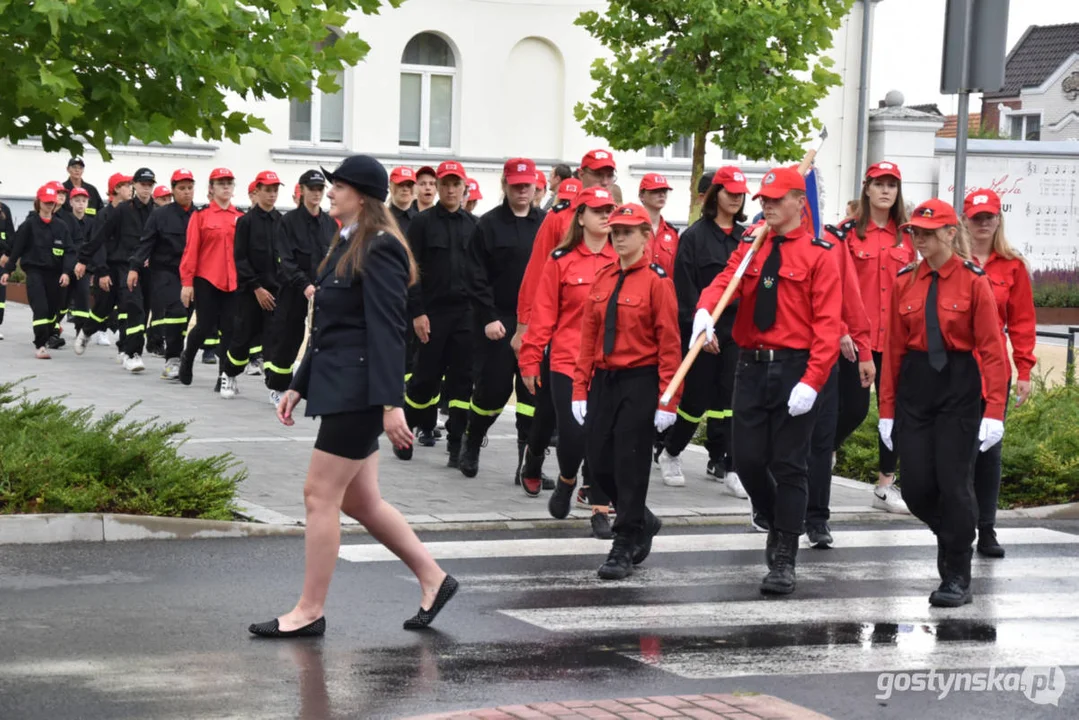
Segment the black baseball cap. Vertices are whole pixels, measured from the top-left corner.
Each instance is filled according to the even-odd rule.
[[[326,177],[321,171],[312,169],[305,172],[299,177],[299,184],[308,187],[324,187],[327,183]]]
[[[143,167],[135,171],[132,181],[134,183],[147,182],[152,183],[156,182],[156,177],[154,173],[151,169]]]
[[[323,173],[329,182],[343,182],[353,187],[360,192],[370,196],[381,202],[385,201],[388,195],[389,176],[383,165],[374,158],[367,155],[354,155],[345,159],[332,173],[322,168]]]
[[[709,190],[713,183],[712,183],[715,172],[705,172],[705,174],[698,180],[697,191],[700,194],[705,194]]]
[[[79,166],[85,167],[85,163],[82,157],[78,156],[73,156],[75,157],[70,158],[67,164],[67,167],[70,167],[78,165]]]

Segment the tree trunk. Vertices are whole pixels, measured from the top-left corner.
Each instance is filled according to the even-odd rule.
[[[691,201],[688,215],[690,224],[696,221],[700,213],[700,202],[697,187],[698,180],[704,172],[704,164],[708,129],[710,128],[706,125],[694,132],[693,141],[693,152],[690,185],[690,195]]]

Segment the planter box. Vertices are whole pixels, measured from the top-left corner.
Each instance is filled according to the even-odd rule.
[[[1036,321],[1038,324],[1051,325],[1079,325],[1079,308],[1054,308],[1036,307]]]
[[[24,283],[19,283],[9,282],[6,288],[7,294],[6,298],[7,302],[14,302],[24,304],[28,304],[28,301],[26,287]]]

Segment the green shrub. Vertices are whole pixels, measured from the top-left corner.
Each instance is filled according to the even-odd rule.
[[[238,463],[230,454],[195,460],[179,454],[176,441],[186,429],[186,423],[159,423],[155,421],[125,421],[126,413],[110,413],[94,421],[91,408],[69,409],[57,397],[36,398],[17,390],[17,383],[0,384],[0,513],[70,513],[101,512],[225,520],[231,520],[237,484],[245,478],[245,472],[232,472]]]
[[[25,273],[21,267],[21,263],[17,263],[15,270],[9,275],[9,282],[14,283],[25,283],[26,277]]]
[[[1057,308],[1074,308],[1079,307],[1079,268],[1065,269],[1061,268],[1034,271],[1032,279],[1034,303],[1036,307]]]

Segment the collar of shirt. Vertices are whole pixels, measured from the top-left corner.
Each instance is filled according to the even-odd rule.
[[[441,217],[451,217],[453,218],[462,217],[464,209],[462,204],[456,211],[451,212],[442,205],[441,202],[437,202],[435,206],[435,212]]]
[[[216,213],[236,213],[238,212],[231,203],[227,207],[223,208],[216,202],[210,202],[205,209],[206,211]]]
[[[804,239],[813,240],[813,235],[801,226],[800,226],[781,236],[786,238],[785,243],[789,243]],[[781,235],[775,231],[770,229],[765,243],[770,243],[776,237]]]
[[[936,271],[942,279],[949,277],[952,272],[963,262],[959,255],[953,252],[950,258],[939,268]],[[927,278],[933,270],[928,263],[923,260],[920,264],[917,272],[919,281]]]
[[[647,267],[652,263],[646,252],[641,257],[628,268],[627,267],[624,271],[627,275],[632,272]],[[619,257],[615,264],[615,274],[623,272],[621,265],[621,260]]]
[[[582,240],[576,247],[577,252],[587,257],[590,257],[594,255],[601,255],[612,259],[617,260],[618,256],[610,242],[606,242],[602,248],[598,253],[593,253],[588,247],[586,243]]]
[[[889,219],[885,226],[879,226],[871,219],[868,221],[867,230],[874,230],[886,233],[894,236],[896,233],[895,224],[890,216]]]

